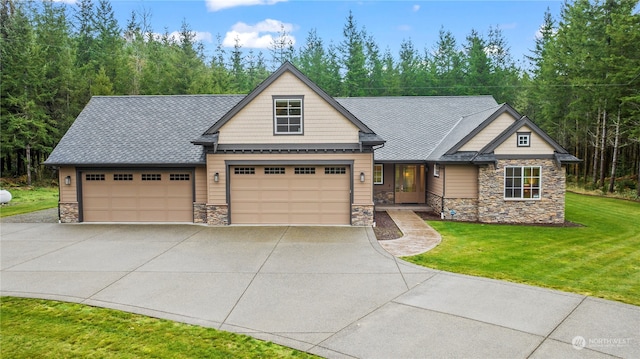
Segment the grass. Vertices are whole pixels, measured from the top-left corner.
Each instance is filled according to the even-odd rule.
[[[56,207],[58,204],[59,193],[57,187],[37,187],[31,188],[25,187],[17,188],[10,188],[9,191],[12,195],[12,200],[7,204],[0,206],[0,217],[3,217],[26,213]]]
[[[84,358],[88,357],[113,358],[318,358],[309,354],[268,342],[261,341],[247,336],[138,315],[114,310],[93,307],[70,303],[24,298],[2,297],[0,303],[1,321],[0,358]]]
[[[499,279],[551,288],[640,305],[640,225],[640,203],[624,200],[566,193],[566,220],[584,225],[580,227],[556,227],[484,224],[443,221],[433,221],[427,222],[442,235],[443,241],[438,247],[426,253],[404,259],[423,266],[477,276]]]

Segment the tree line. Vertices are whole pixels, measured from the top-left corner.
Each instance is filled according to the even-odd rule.
[[[498,102],[508,102],[524,113],[584,161],[572,171],[573,177],[584,182],[597,177],[596,185],[605,185],[601,173],[627,176],[638,170],[639,148],[634,123],[638,122],[638,74],[632,73],[638,69],[638,15],[633,13],[637,1],[608,0],[604,3],[581,0],[565,5],[558,23],[546,12],[540,36],[525,68],[512,59],[507,41],[498,27],[490,27],[485,36],[473,28],[461,42],[442,27],[435,43],[419,48],[409,39],[402,40],[397,54],[381,48],[364,26],[359,25],[351,12],[346,16],[341,40],[327,42],[312,29],[297,50],[283,27],[266,53],[244,48],[237,38],[233,48],[224,48],[219,34],[212,55],[206,57],[204,48],[185,19],[177,35],[157,32],[151,27],[151,12],[133,13],[123,27],[117,22],[109,0],[79,0],[71,11],[63,4],[49,1],[32,3],[0,0],[1,92],[1,116],[2,120],[0,168],[3,176],[44,176],[41,164],[91,97],[98,95],[151,95],[248,93],[284,61],[290,61],[331,96],[400,96],[493,95]]]

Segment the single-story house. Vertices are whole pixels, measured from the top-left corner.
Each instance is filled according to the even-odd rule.
[[[332,98],[290,63],[285,63],[247,95],[121,96],[93,97],[44,164],[58,168],[60,188],[60,222],[187,222],[217,225],[238,224],[321,224],[367,226],[372,224],[375,204],[422,204],[449,218],[486,222],[560,223],[564,221],[565,166],[579,161],[528,119],[506,104],[498,104],[491,96]]]

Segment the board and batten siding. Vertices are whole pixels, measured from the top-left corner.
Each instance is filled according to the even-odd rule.
[[[353,160],[352,178],[353,184],[353,204],[358,205],[373,205],[373,196],[372,192],[373,180],[372,172],[373,166],[373,153],[348,153],[332,154],[320,154],[306,155],[302,156],[297,154],[207,154],[207,175],[208,199],[207,203],[213,205],[224,205],[228,204],[226,196],[226,184],[227,180],[226,165],[225,161],[234,161],[238,160],[247,161],[272,161],[276,163],[279,161],[309,161],[309,163],[316,161],[331,161],[340,160],[349,161]],[[365,182],[360,182],[360,173],[365,172]],[[219,173],[219,181],[215,183],[213,179],[215,173]],[[318,165],[318,167],[324,167],[324,165]]]
[[[446,165],[447,174],[445,178],[446,183],[445,188],[445,198],[478,198],[478,169],[476,166],[464,165]]]
[[[495,148],[494,153],[497,155],[509,154],[507,155],[530,155],[545,154],[547,155],[554,154],[554,148],[550,145],[541,137],[536,133],[531,131],[530,127],[524,126],[508,138],[501,144]],[[530,132],[530,145],[527,147],[517,147],[517,132]]]
[[[79,180],[76,176],[76,171],[75,167],[60,167],[58,173],[59,171],[59,179],[60,195],[59,202],[69,203],[78,201],[77,196],[77,188]],[[64,181],[67,176],[71,176],[71,185],[66,185]]]
[[[230,120],[220,128],[219,144],[250,144],[307,143],[359,143],[359,132],[358,128],[300,80],[286,71],[267,88],[241,110]],[[274,123],[273,96],[288,96],[304,96],[303,105],[303,135],[274,135]]]
[[[207,199],[207,173],[205,167],[196,167],[194,173],[195,177],[194,181],[195,185],[195,203],[206,203]]]
[[[478,151],[492,141],[501,134],[504,130],[515,122],[515,120],[509,113],[503,113],[494,120],[460,148],[458,151]]]

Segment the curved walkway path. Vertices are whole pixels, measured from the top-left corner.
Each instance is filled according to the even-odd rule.
[[[371,228],[353,227],[211,227],[195,225],[132,225],[1,223],[0,294],[62,300],[112,308],[245,334],[331,358],[587,358],[640,358],[640,307],[523,285],[448,273],[411,265],[390,255],[379,246]]]
[[[431,227],[421,218],[411,210],[387,210],[387,212],[403,234],[401,238],[390,240],[379,241],[379,244],[387,251],[396,257],[411,256],[426,252],[434,248],[441,242],[441,235]]]

